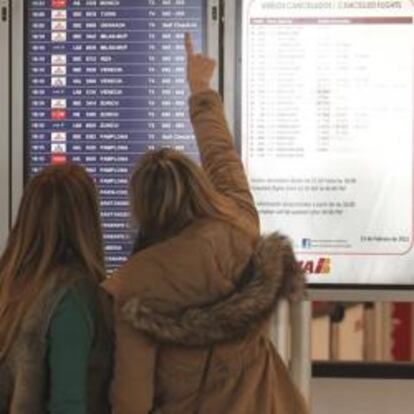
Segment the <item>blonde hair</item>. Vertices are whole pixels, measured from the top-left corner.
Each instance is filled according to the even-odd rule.
[[[165,148],[160,150],[148,152],[141,158],[132,175],[130,182],[130,196],[132,215],[139,227],[141,237],[149,244],[166,239],[177,234],[188,225],[198,219],[207,218],[213,218],[227,222],[239,228],[235,206],[233,202],[215,189],[205,172],[192,159],[177,151]]]
[[[92,179],[82,167],[74,164],[68,164],[57,166],[52,166],[45,169],[31,180],[25,189],[15,224],[12,230],[5,250],[0,260],[0,359],[4,356],[16,337],[22,321],[31,304],[50,277],[64,277],[65,272],[60,271],[69,263],[80,266],[93,284],[99,284],[105,276],[104,259],[96,188]]]

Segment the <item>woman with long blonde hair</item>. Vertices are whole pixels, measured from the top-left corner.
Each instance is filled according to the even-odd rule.
[[[83,168],[74,164],[47,167],[31,180],[25,189],[16,220],[0,262],[0,414],[84,414],[88,413],[101,414],[110,413],[107,399],[111,365],[110,317],[107,300],[98,287],[105,277],[103,249],[96,189],[93,181]]]
[[[299,292],[303,284],[303,277],[287,238],[277,234],[267,239],[260,239],[258,216],[245,174],[226,123],[220,98],[209,86],[216,63],[207,57],[193,53],[191,39],[187,34],[188,81],[191,90],[190,113],[201,156],[202,168],[181,153],[168,149],[150,152],[140,160],[131,178],[130,193],[132,212],[139,228],[133,255],[104,286],[115,298],[116,322],[115,376],[113,386],[113,405],[116,414],[304,414],[306,409],[303,399],[291,381],[287,371],[271,343],[268,333],[270,314],[280,296],[292,297]]]

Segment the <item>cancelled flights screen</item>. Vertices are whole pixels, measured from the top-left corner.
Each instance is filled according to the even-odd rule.
[[[128,178],[139,156],[147,151],[161,147],[171,147],[183,151],[194,159],[198,158],[197,149],[188,116],[185,54],[183,42],[185,32],[191,32],[198,51],[204,49],[205,29],[205,0],[27,0],[26,8],[26,176],[29,177],[48,165],[71,161],[83,164],[96,180],[101,198],[101,208],[107,263],[110,269],[119,266],[130,253],[132,236],[128,202]]]
[[[245,0],[242,4],[241,137],[243,157],[259,210],[264,233],[279,230],[291,236],[303,268],[308,272],[310,283],[321,284],[414,285],[413,214],[413,196],[414,32],[413,27],[414,1],[313,1]]]

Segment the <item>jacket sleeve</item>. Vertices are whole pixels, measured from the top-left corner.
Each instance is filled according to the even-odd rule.
[[[147,414],[151,411],[154,401],[154,386],[156,351],[156,347],[151,340],[135,330],[126,322],[120,316],[119,310],[115,310],[115,332],[116,336],[115,363],[114,377],[112,387],[112,403],[114,414]]]
[[[71,289],[64,297],[54,313],[49,327],[48,338],[48,358],[50,385],[49,410],[50,414],[84,414],[88,413],[87,404],[87,383],[90,353],[93,340],[93,324],[91,316],[88,310],[88,305],[83,302]]]
[[[195,135],[197,140],[203,167],[217,191],[230,198],[256,228],[257,233],[259,226],[258,215],[242,163],[239,156],[236,151],[232,136],[230,132],[225,118],[223,106],[220,97],[216,92],[211,90],[191,96],[190,100],[190,111],[191,119]]]

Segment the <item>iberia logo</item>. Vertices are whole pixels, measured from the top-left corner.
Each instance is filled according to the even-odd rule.
[[[52,0],[52,8],[66,8],[67,6],[67,0]]]
[[[322,257],[315,260],[299,261],[300,266],[303,271],[309,274],[329,274],[331,271],[331,259]]]

